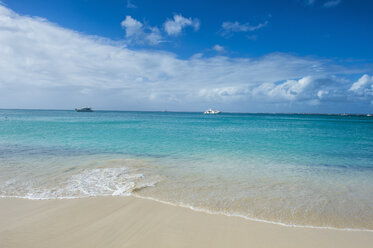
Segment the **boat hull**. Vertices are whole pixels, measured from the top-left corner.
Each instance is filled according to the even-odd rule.
[[[84,108],[80,109],[75,109],[76,112],[93,112],[93,110],[89,108]]]

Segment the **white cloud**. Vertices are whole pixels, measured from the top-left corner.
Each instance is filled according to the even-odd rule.
[[[263,84],[258,87],[254,88],[252,92],[254,95],[265,96],[269,96],[269,98],[277,100],[279,99],[290,100],[294,100],[300,97],[304,92],[308,91],[307,89],[312,85],[313,81],[312,77],[308,76],[297,80],[287,80],[284,82],[279,84],[271,83],[267,83]]]
[[[173,19],[168,19],[164,24],[164,28],[167,34],[170,35],[175,36],[180,34],[183,28],[190,26],[194,28],[195,32],[196,31],[199,29],[200,25],[200,23],[198,19],[186,18],[179,14],[175,14],[173,17]]]
[[[218,52],[224,52],[225,50],[223,46],[217,44],[213,46],[213,50],[217,51]]]
[[[346,104],[351,100],[355,99],[356,95],[348,93],[348,89],[351,84],[350,81],[343,78],[332,76],[307,76],[296,80],[288,80],[276,83],[266,83],[259,86],[252,90],[253,96],[264,101],[279,102],[295,102],[298,104],[304,103],[310,105],[325,104],[342,103]]]
[[[121,26],[126,29],[126,37],[130,38],[129,37],[142,35],[143,31],[143,24],[140,22],[134,19],[130,16],[126,16],[125,21],[124,19],[121,23]]]
[[[187,59],[180,59],[175,54],[153,50],[133,50],[115,42],[98,37],[87,36],[58,26],[40,18],[19,15],[0,5],[0,108],[67,108],[72,109],[78,106],[90,105],[95,108],[110,109],[158,110],[163,108],[166,102],[169,110],[202,110],[213,105],[225,111],[273,111],[274,106],[279,103],[283,104],[281,111],[292,111],[289,103],[296,102],[298,106],[307,106],[313,102],[356,102],[364,104],[373,100],[373,96],[366,94],[363,99],[358,91],[362,87],[368,90],[371,85],[371,76],[363,76],[362,83],[357,84],[340,76],[336,78],[331,75],[355,74],[363,71],[345,68],[330,61],[278,53],[256,58],[230,58],[225,56],[207,57],[197,55]],[[131,37],[136,37],[144,29],[144,25],[129,16],[124,24]],[[266,109],[262,109],[262,102],[270,104]],[[367,77],[369,83],[364,83]]]
[[[126,32],[126,38],[131,41],[138,43],[145,44],[156,45],[162,42],[163,38],[158,28],[156,27],[145,26],[139,21],[135,19],[130,16],[126,16],[126,17],[121,23],[122,28],[124,28]]]
[[[124,28],[126,32],[126,36],[127,40],[133,43],[145,45],[156,45],[160,43],[165,41],[164,37],[158,27],[154,27],[146,25],[130,16],[126,16],[126,17],[121,23],[122,28]],[[173,20],[168,19],[164,24],[164,29],[167,34],[171,36],[176,36],[180,34],[184,28],[189,26],[193,27],[195,31],[199,29],[200,24],[198,19],[186,18],[180,15],[175,15]]]
[[[349,90],[361,96],[369,96],[367,95],[373,96],[373,76],[368,76],[370,75],[365,74],[357,81],[353,83]]]
[[[310,107],[323,104],[326,105],[342,104],[347,105],[353,102],[357,102],[363,104],[369,103],[373,98],[373,93],[368,97],[362,98],[357,94],[348,90],[351,85],[350,81],[343,78],[332,76],[307,76],[297,79],[293,79],[274,82],[268,82],[253,84],[230,86],[211,88],[204,88],[199,91],[199,95],[211,100],[225,102],[235,101],[236,102],[244,102],[249,100],[258,104],[270,104],[274,105],[279,104],[285,105],[296,103],[296,105],[304,107],[306,106]]]
[[[269,22],[267,21],[263,22],[256,25],[251,25],[248,23],[240,24],[240,23],[236,21],[234,22],[223,22],[222,25],[222,31],[221,33],[223,36],[226,35],[236,32],[245,32],[254,31],[262,28],[267,26]]]
[[[330,0],[332,1],[328,1],[323,4],[323,6],[327,8],[336,6],[340,4],[341,2],[341,0]]]

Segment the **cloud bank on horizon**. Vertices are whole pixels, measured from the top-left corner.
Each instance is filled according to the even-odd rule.
[[[59,26],[41,18],[20,15],[0,4],[0,107],[5,108],[72,108],[87,105],[100,109],[145,110],[163,110],[166,106],[169,110],[192,111],[200,111],[210,107],[215,107],[225,111],[254,112],[368,112],[373,110],[373,76],[366,73],[364,66],[357,68],[346,67],[331,60],[280,53],[273,53],[255,58],[233,58],[219,54],[212,56],[197,54],[187,59],[179,59],[176,54],[159,50],[137,50],[128,48],[125,43],[117,42],[99,37],[85,35]],[[147,26],[128,15],[121,24],[126,30],[126,39],[155,44],[164,40],[159,28]],[[198,19],[186,18],[179,14],[165,21],[164,28],[167,35],[179,35],[183,29],[189,27],[198,31],[200,23]],[[243,31],[262,27],[232,22],[229,26],[231,31]],[[218,52],[224,51],[224,46],[217,45],[212,49]]]

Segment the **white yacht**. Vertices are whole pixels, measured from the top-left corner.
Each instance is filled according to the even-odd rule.
[[[220,114],[221,112],[221,111],[210,109],[207,110],[203,113],[206,114]]]

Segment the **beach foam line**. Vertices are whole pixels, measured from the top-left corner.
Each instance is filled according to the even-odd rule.
[[[349,228],[341,228],[326,226],[299,225],[294,224],[290,224],[279,222],[262,219],[254,218],[239,214],[229,213],[218,211],[213,211],[202,208],[198,208],[187,204],[181,203],[174,203],[166,201],[151,197],[147,197],[138,195],[133,193],[128,195],[96,195],[74,196],[67,196],[51,198],[24,196],[14,196],[0,195],[0,198],[10,198],[32,200],[68,200],[89,198],[100,197],[133,197],[141,199],[149,200],[176,207],[180,207],[189,209],[196,212],[200,212],[213,215],[221,215],[229,217],[236,217],[245,219],[251,221],[259,222],[263,223],[272,224],[293,228],[303,228],[320,229],[324,229],[342,231],[365,232],[373,232],[373,230],[369,229]]]
[[[325,229],[341,231],[367,232],[373,232],[373,230],[369,229],[349,228],[341,228],[325,226],[300,225],[292,224],[288,224],[280,222],[273,221],[262,219],[255,218],[246,216],[245,215],[228,213],[219,211],[213,211],[202,208],[195,207],[187,204],[181,203],[175,203],[169,202],[151,197],[147,197],[134,194],[131,194],[131,196],[141,199],[153,200],[154,201],[164,204],[171,205],[171,206],[187,208],[194,211],[214,215],[221,215],[231,217],[236,217],[241,218],[252,221],[265,223],[278,225],[286,227],[297,228],[304,228],[321,229]]]

